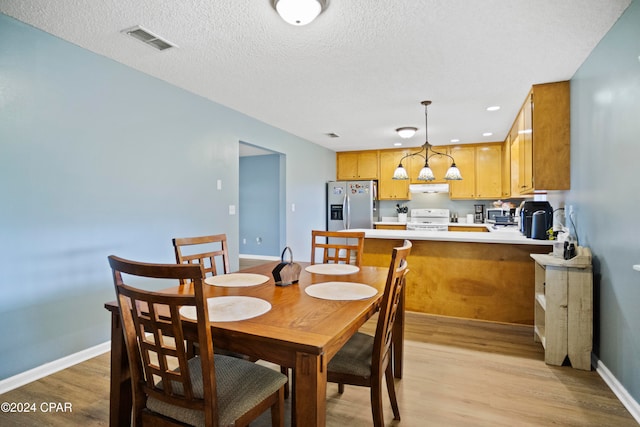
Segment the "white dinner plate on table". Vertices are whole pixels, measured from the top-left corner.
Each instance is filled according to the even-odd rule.
[[[308,266],[304,269],[310,273],[332,275],[346,275],[355,273],[360,270],[358,266],[347,264],[315,264]]]
[[[316,298],[330,300],[362,300],[370,298],[377,294],[377,289],[371,286],[365,284],[350,282],[325,282],[312,285],[305,288],[305,292],[309,295]]]
[[[227,322],[244,320],[259,316],[271,310],[271,305],[269,302],[259,298],[244,296],[222,296],[218,297],[207,298],[207,302],[209,313],[209,320],[213,322]],[[197,314],[194,306],[184,306],[179,309],[181,316],[194,320],[197,320]]]
[[[254,286],[266,283],[269,279],[269,277],[261,274],[247,273],[230,273],[228,274],[217,275],[205,278],[204,282],[209,285],[224,287],[243,287]]]

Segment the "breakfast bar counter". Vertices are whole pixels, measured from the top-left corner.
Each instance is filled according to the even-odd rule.
[[[410,239],[414,245],[408,260],[410,272],[407,276],[406,295],[406,310],[464,318],[510,323],[534,325],[534,290],[535,264],[529,254],[547,254],[552,251],[553,241],[536,240],[526,238],[516,231],[494,231],[489,233],[397,230],[373,230],[365,229],[365,238],[363,264],[388,267],[390,261],[389,256],[393,247],[401,246],[404,239]]]

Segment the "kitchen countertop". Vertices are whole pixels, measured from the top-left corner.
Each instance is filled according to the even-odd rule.
[[[555,241],[551,240],[539,240],[524,237],[515,227],[513,228],[504,227],[495,229],[489,224],[479,224],[453,223],[453,225],[472,226],[488,226],[490,233],[448,231],[397,230],[373,229],[351,229],[350,231],[365,231],[365,238],[384,239],[399,239],[420,240],[443,241],[475,243],[521,244],[525,245],[552,246]]]

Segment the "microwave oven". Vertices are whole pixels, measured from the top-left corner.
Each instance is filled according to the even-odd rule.
[[[486,210],[486,221],[496,222],[495,221],[497,216],[502,216],[504,215],[504,211],[500,208],[490,208]]]

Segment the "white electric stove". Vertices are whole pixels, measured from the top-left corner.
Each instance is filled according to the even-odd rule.
[[[412,209],[411,212],[410,222],[407,223],[407,230],[438,231],[448,231],[449,215],[449,209]]]

